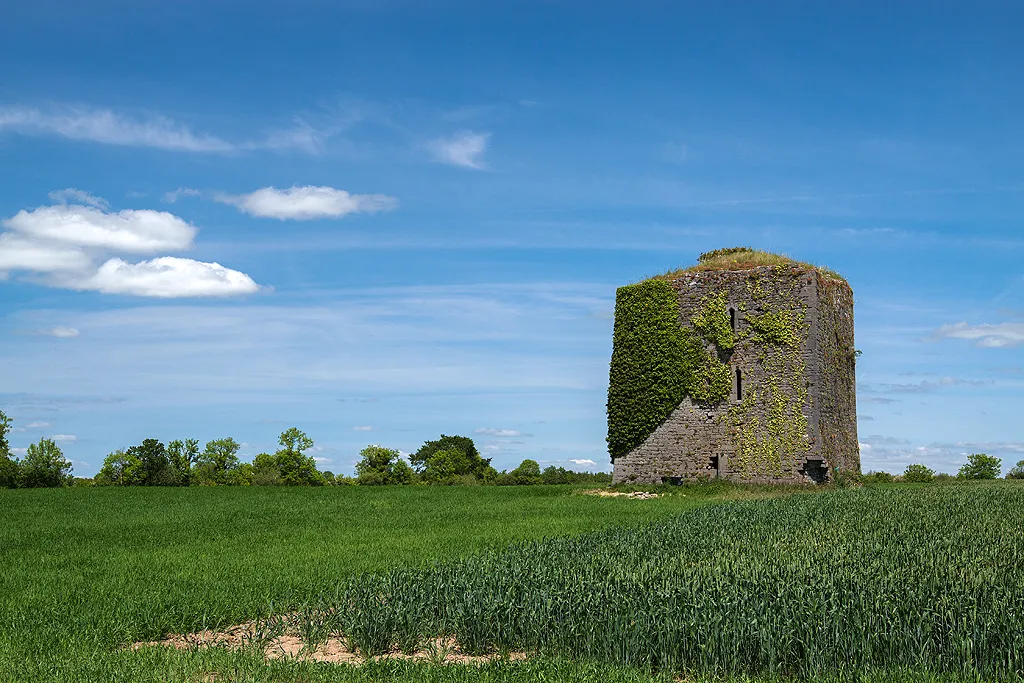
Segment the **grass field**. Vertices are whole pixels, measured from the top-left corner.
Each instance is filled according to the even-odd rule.
[[[78,490],[0,492],[0,673],[0,680],[561,681],[668,681],[682,671],[688,680],[944,680],[1018,680],[1024,658],[1024,486],[996,484],[843,490],[771,500],[705,505],[736,494],[728,489],[642,501],[581,496],[563,487],[485,488]],[[121,646],[165,634],[227,625],[306,604],[347,633],[363,632],[362,648],[402,638],[403,628],[426,636],[447,631],[469,649],[520,649],[540,654],[529,662],[467,667],[380,662],[358,668],[290,661],[266,664],[256,651],[147,649],[126,652]]]
[[[578,495],[573,488],[563,487],[352,487],[312,489],[278,487],[78,489],[0,491],[0,680],[141,680],[147,667],[138,664],[146,658],[117,652],[126,643],[209,626],[221,626],[299,605],[316,596],[332,592],[345,577],[436,560],[457,558],[520,540],[576,534],[612,525],[637,524],[671,515],[730,494],[712,487],[679,496],[643,501]]]

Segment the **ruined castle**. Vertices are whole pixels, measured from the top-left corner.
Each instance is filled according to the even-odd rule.
[[[860,472],[856,414],[853,291],[844,278],[828,270],[768,253],[738,247],[702,255],[696,266],[619,288],[616,299],[615,327],[608,399],[608,441],[616,483],[674,483],[706,477],[719,477],[741,482],[825,482],[842,472]]]

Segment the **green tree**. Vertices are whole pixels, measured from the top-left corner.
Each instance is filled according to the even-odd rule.
[[[463,450],[456,448],[451,448],[437,451],[430,455],[427,459],[421,475],[423,481],[433,484],[446,483],[455,483],[462,476],[472,476],[472,464],[469,457]]]
[[[161,486],[174,485],[176,481],[165,446],[159,441],[155,439],[145,439],[140,445],[129,448],[126,453],[129,458],[133,457],[138,459],[142,472],[142,485],[153,486]]]
[[[482,458],[472,439],[464,436],[450,436],[442,434],[439,439],[425,442],[415,453],[409,456],[409,460],[418,473],[424,473],[428,468],[428,462],[434,454],[443,451],[460,451],[465,457],[459,459],[462,468],[453,475],[472,475],[484,481],[493,480],[496,473],[490,465],[491,459]]]
[[[11,458],[9,444],[6,435],[10,432],[12,420],[2,411],[0,411],[0,488],[16,488],[18,481],[18,477],[19,465],[17,460]]]
[[[193,473],[193,483],[200,485],[219,485],[238,484],[242,483],[239,473],[240,462],[237,456],[240,445],[231,437],[208,441],[204,450],[197,458]]]
[[[252,464],[251,477],[251,483],[254,485],[278,485],[282,483],[279,469],[278,468],[276,456],[271,454],[261,453],[256,456]]]
[[[541,471],[538,463],[531,459],[526,459],[520,463],[520,465],[510,472],[504,473],[498,477],[497,483],[500,485],[529,485],[541,483]]]
[[[323,485],[325,481],[317,468],[313,457],[304,455],[303,452],[313,447],[315,442],[304,433],[293,426],[279,436],[279,443],[282,448],[277,451],[274,456],[281,483],[287,485],[309,485],[316,486]]]
[[[70,484],[72,465],[69,461],[65,459],[61,450],[53,440],[44,438],[40,440],[38,444],[32,444],[28,447],[26,456],[19,465],[19,483],[21,487],[30,488],[60,487]]]
[[[413,482],[414,476],[413,470],[397,450],[377,445],[369,445],[360,452],[361,459],[356,465],[357,482],[361,485],[382,485],[409,484]]]
[[[185,441],[177,440],[172,441],[166,446],[171,470],[178,485],[187,486],[191,484],[192,468],[199,456],[199,442],[195,439],[186,439]]]
[[[96,486],[137,486],[145,484],[145,471],[139,456],[120,449],[107,455],[101,468],[95,479]]]
[[[911,464],[906,467],[902,477],[904,482],[917,483],[929,483],[933,481],[935,474],[933,470],[922,464]]]
[[[1009,479],[1024,479],[1024,460],[1021,460],[1007,473],[1006,478]]]
[[[997,479],[1001,473],[1001,459],[982,453],[976,453],[968,456],[968,461],[960,469],[957,476],[962,479],[977,480]]]

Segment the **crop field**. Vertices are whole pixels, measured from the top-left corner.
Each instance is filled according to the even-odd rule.
[[[341,487],[319,488],[257,487],[0,490],[0,680],[167,680],[140,655],[121,653],[122,645],[175,632],[227,625],[307,603],[313,596],[332,595],[349,577],[364,572],[379,572],[432,560],[451,559],[518,541],[583,533],[612,525],[639,524],[678,513],[731,493],[710,486],[678,496],[642,501],[579,495],[573,487]]]
[[[0,667],[10,680],[550,681],[1019,680],[1024,670],[1024,485],[997,484],[867,488],[746,501],[724,501],[712,491],[643,501],[578,495],[564,487],[505,489],[479,487],[221,490],[68,490],[8,493],[0,497],[5,514],[0,539]],[[358,667],[293,660],[265,661],[258,643],[239,649],[123,648],[133,642],[249,621],[302,634],[310,652],[332,638],[365,655],[412,649],[434,637],[452,638],[464,653],[493,653],[499,658],[478,667],[380,660]],[[522,652],[523,662],[500,657]]]

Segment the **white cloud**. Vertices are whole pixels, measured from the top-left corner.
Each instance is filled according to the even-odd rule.
[[[934,334],[935,338],[948,338],[969,340],[974,341],[976,346],[990,348],[1006,348],[1024,345],[1024,323],[1018,322],[1007,322],[995,324],[987,324],[971,325],[965,322],[960,322],[955,324],[945,325],[936,330]]]
[[[182,187],[170,192],[166,192],[162,196],[163,201],[167,203],[176,203],[180,197],[188,197],[201,196],[202,192],[196,189]]]
[[[234,149],[233,144],[213,136],[193,133],[187,126],[162,116],[152,116],[142,120],[119,114],[109,109],[66,108],[49,112],[22,106],[0,107],[0,131],[9,130],[25,134],[44,135],[57,135],[73,140],[90,141],[123,146],[146,147],[168,150],[198,152],[226,152]]]
[[[1,233],[0,238],[0,270],[8,270],[17,271],[21,270],[48,273],[64,271],[79,271],[89,268],[92,262],[90,258],[85,252],[75,248],[39,242],[10,233]]]
[[[332,463],[333,461],[331,458],[321,457],[314,456],[313,458],[315,462],[322,464],[327,463]]]
[[[253,216],[275,218],[282,220],[306,220],[330,217],[340,217],[353,213],[368,213],[391,210],[398,204],[394,197],[378,194],[361,195],[325,186],[294,186],[283,191],[270,186],[245,195],[218,195],[215,200],[236,206],[242,211]]]
[[[368,432],[374,430],[374,427],[370,426],[364,426],[356,426],[352,427],[352,431]]]
[[[132,264],[118,258],[108,258],[103,252],[155,252],[163,250],[182,250],[190,247],[197,232],[195,227],[171,213],[149,210],[105,211],[103,200],[73,189],[51,193],[55,200],[72,199],[88,201],[91,205],[57,205],[22,211],[0,223],[11,232],[0,233],[0,270],[26,271],[48,276],[41,282],[52,286],[109,293],[159,297],[222,296],[250,293],[258,290],[256,283],[246,274],[212,263],[167,256]],[[37,332],[67,339],[79,333],[73,328],[61,327]],[[107,259],[97,268],[96,263],[103,258]]]
[[[40,429],[49,427],[51,423],[39,421],[35,421],[26,425],[26,429]]]
[[[256,292],[260,287],[246,274],[226,268],[217,263],[209,263],[174,257],[161,257],[133,264],[114,257],[101,265],[96,273],[86,278],[68,281],[67,286],[74,289],[97,291],[110,294],[124,294],[164,298],[212,296],[229,296]]]
[[[571,459],[568,461],[577,465],[588,466],[596,466],[596,462],[590,459]]]
[[[427,148],[438,162],[475,169],[482,169],[486,167],[481,158],[486,149],[490,137],[489,133],[483,134],[467,131],[463,131],[449,138],[441,138],[427,142]]]
[[[473,431],[478,434],[487,435],[497,437],[516,437],[525,436],[520,431],[509,429],[481,428],[478,428]]]
[[[27,448],[10,448],[11,455],[21,456],[25,456],[27,453]]]
[[[55,434],[50,437],[50,439],[56,442],[65,443],[73,443],[77,441],[77,436],[69,434]]]
[[[85,191],[73,188],[67,188],[63,190],[52,191],[48,194],[49,198],[54,201],[63,204],[69,203],[69,201],[91,206],[102,209],[106,209],[109,205],[107,201],[102,198],[93,195]]]
[[[64,339],[73,338],[79,336],[79,330],[74,328],[59,326],[48,329],[40,330],[36,334]]]
[[[171,213],[148,210],[125,210],[118,212],[107,212],[97,208],[79,205],[57,205],[38,208],[30,212],[23,210],[13,217],[3,221],[3,226],[31,238],[73,246],[110,249],[114,251],[147,253],[165,249],[176,250],[188,248],[197,232],[196,228]]]

